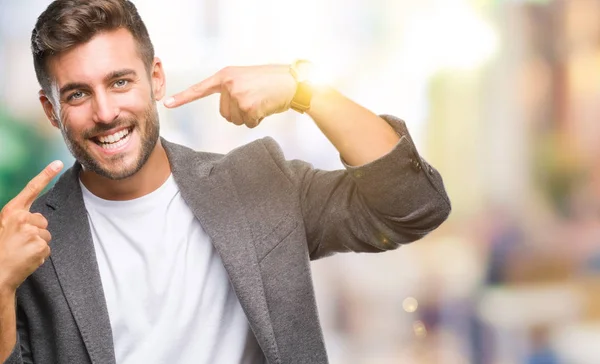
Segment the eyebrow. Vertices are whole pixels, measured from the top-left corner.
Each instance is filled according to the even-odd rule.
[[[117,70],[112,72],[106,76],[104,77],[104,81],[107,82],[114,79],[119,78],[126,76],[136,76],[136,72],[132,69],[120,69],[122,70]]]
[[[65,85],[59,90],[59,94],[61,97],[66,93],[73,90],[80,89],[84,89],[89,87],[89,85],[85,83],[73,82],[74,83],[69,83]]]
[[[122,70],[117,70],[110,73],[104,77],[104,82],[108,82],[114,79],[120,78],[126,76],[136,76],[136,72],[131,69],[120,69]],[[72,82],[67,84],[60,88],[59,93],[61,97],[66,93],[73,90],[90,88],[89,84],[78,82]]]

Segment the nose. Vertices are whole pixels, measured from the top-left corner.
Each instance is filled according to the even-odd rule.
[[[96,92],[93,99],[93,121],[97,123],[111,124],[118,116],[120,111],[116,104],[106,92]]]

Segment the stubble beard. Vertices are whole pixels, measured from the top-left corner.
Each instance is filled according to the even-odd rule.
[[[157,143],[159,136],[160,128],[156,106],[154,102],[150,102],[143,115],[144,121],[144,129],[140,129],[140,120],[131,117],[119,118],[110,124],[98,124],[93,128],[82,133],[80,138],[76,138],[72,130],[64,127],[62,123],[60,128],[67,147],[76,160],[83,166],[86,171],[90,171],[111,180],[121,180],[132,176],[138,172],[148,160]],[[137,130],[140,135],[141,146],[134,162],[128,166],[122,166],[118,164],[123,163],[123,156],[117,155],[110,160],[108,166],[104,167],[95,159],[86,144],[90,142],[89,137],[108,130],[122,126],[133,127],[133,130]]]

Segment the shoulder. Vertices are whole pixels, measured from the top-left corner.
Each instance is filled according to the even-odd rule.
[[[257,161],[256,157],[276,159],[285,159],[284,155],[280,146],[272,137],[265,137],[245,144],[234,149],[225,154],[215,153],[195,150],[186,146],[170,142],[163,139],[162,141],[170,160],[176,163],[195,164],[201,164],[206,163],[213,164],[217,163],[222,164],[236,163],[248,161],[249,159]]]

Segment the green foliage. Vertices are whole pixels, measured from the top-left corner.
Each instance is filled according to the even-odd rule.
[[[12,116],[0,105],[0,207],[3,206],[22,190],[29,180],[43,169],[50,160],[51,142],[38,132],[34,127],[35,123],[29,123],[19,120]]]

